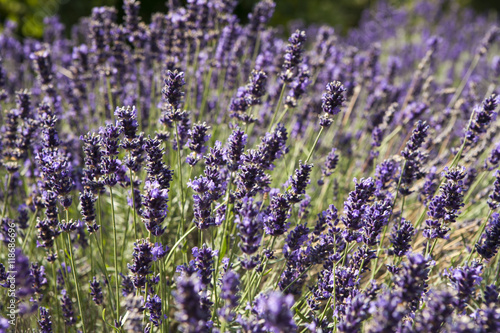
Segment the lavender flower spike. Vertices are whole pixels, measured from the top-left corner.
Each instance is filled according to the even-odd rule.
[[[326,91],[322,97],[322,110],[329,115],[334,116],[340,113],[340,108],[346,100],[344,95],[345,89],[341,82],[337,81],[333,81],[326,85]]]

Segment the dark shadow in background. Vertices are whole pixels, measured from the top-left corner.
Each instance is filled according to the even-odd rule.
[[[27,36],[40,37],[43,30],[43,17],[58,14],[65,25],[69,27],[77,22],[82,16],[89,16],[93,7],[98,6],[113,6],[117,8],[119,20],[123,18],[123,0],[41,0],[30,6],[30,0],[8,0],[0,2],[0,22],[3,23],[8,18],[16,20],[19,24],[18,30],[19,36]],[[362,11],[375,4],[377,0],[276,0],[277,5],[275,13],[271,21],[272,25],[286,25],[292,21],[300,19],[304,24],[323,23],[336,27],[341,33],[358,24]],[[459,0],[462,5],[470,6],[479,12],[500,12],[500,0]],[[149,23],[152,12],[166,12],[166,1],[150,0],[142,0],[140,14],[145,21]],[[244,24],[247,20],[247,15],[251,11],[257,0],[239,0],[235,12]],[[389,0],[390,4],[398,5],[409,2],[404,0]],[[454,2],[458,0],[450,0]]]

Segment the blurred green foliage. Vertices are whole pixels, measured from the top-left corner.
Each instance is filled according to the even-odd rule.
[[[121,19],[123,15],[122,4],[124,0],[0,0],[0,22],[3,23],[8,19],[18,23],[18,33],[22,36],[41,37],[43,30],[43,18],[47,16],[59,15],[63,23],[68,27],[77,22],[80,17],[91,15],[91,8],[98,6],[116,6],[119,10],[118,15]],[[271,22],[272,25],[285,25],[290,21],[301,19],[305,24],[316,23],[326,23],[339,28],[344,32],[349,28],[357,24],[363,10],[374,4],[377,0],[276,0],[277,5],[276,10]],[[492,10],[496,12],[500,11],[500,0],[458,0],[462,5],[469,6],[483,12]],[[166,1],[150,0],[142,0],[141,5],[141,15],[147,23],[152,13],[166,10]],[[257,0],[240,0],[236,9],[236,13],[244,23]],[[388,0],[395,5],[409,2],[404,0]]]

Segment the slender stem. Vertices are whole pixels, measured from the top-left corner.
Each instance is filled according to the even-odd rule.
[[[288,285],[281,291],[284,293],[290,287],[299,279],[307,273],[312,266],[313,265],[310,265],[296,278]],[[278,280],[275,287],[276,289],[280,280],[278,277],[277,281]],[[281,275],[280,273],[279,278]]]
[[[133,174],[132,169],[129,169],[130,177],[130,181],[132,194],[132,198],[133,208],[132,206],[133,222],[134,234],[136,241],[138,238],[137,227],[136,220],[135,201],[134,185],[133,178]],[[127,222],[128,224],[128,220],[127,218]],[[130,154],[131,156],[131,151]]]
[[[289,109],[290,108],[285,106],[285,108],[278,118],[277,122],[278,124],[281,123],[287,113]]]
[[[324,127],[322,126],[318,134],[310,151],[307,158],[304,163],[306,165],[312,156],[315,148],[324,129]]]
[[[456,102],[460,96],[464,88],[477,65],[480,59],[480,55],[476,54],[471,63],[466,73],[462,79],[454,94],[452,98],[448,104],[448,108],[453,107]]]
[[[5,218],[8,206],[9,198],[9,190],[12,177],[12,175],[10,172],[8,175],[7,185],[5,189],[6,194],[5,197],[4,206],[2,212],[2,220]]]
[[[178,176],[179,187],[181,191],[181,221],[180,226],[178,232],[178,237],[179,237],[183,234],[184,230],[184,205],[185,201],[184,196],[183,177],[181,161],[181,146],[179,138],[178,129],[178,125],[179,124],[175,123],[175,132],[177,144],[177,162],[178,166],[179,178]]]
[[[137,120],[139,127],[139,131],[142,131],[142,118],[141,99],[141,82],[139,72],[140,74],[140,63],[136,62],[136,70],[137,76],[136,74],[137,88],[137,102],[136,100],[137,107]]]
[[[57,309],[57,313],[58,315],[56,319],[55,317],[56,323],[56,328],[58,328],[60,323],[60,318],[62,318],[61,313],[60,307],[56,305],[57,303],[57,277],[55,269],[55,261],[51,263],[52,270],[53,286],[54,297],[55,297],[54,305]]]
[[[167,256],[165,261],[165,265],[167,265],[176,249],[184,240],[190,233],[196,229],[196,226],[194,226],[185,233],[178,240],[172,247],[172,248]]]
[[[79,285],[76,274],[76,270],[74,261],[74,257],[72,247],[70,235],[69,231],[67,234],[68,245],[70,257],[70,261],[74,280],[77,298],[80,315],[82,323],[82,327],[83,333],[86,333],[85,323],[80,295],[79,289]],[[66,220],[69,224],[69,212],[66,208]]]
[[[118,263],[117,256],[118,258],[117,245],[117,233],[115,213],[114,206],[113,191],[111,185],[109,188],[110,192],[111,208],[112,215],[113,231],[113,235],[114,257],[115,274],[116,306],[116,317],[118,321],[119,319],[120,312],[120,308],[119,297],[120,297],[118,277]]]
[[[373,280],[375,276],[379,269],[377,268],[379,256],[379,254],[384,242],[386,233],[388,229],[388,226],[392,217],[393,213],[393,209],[395,205],[396,201],[398,197],[400,187],[402,182],[402,178],[406,167],[407,161],[405,160],[403,164],[403,165],[396,190],[395,197],[391,206],[391,212],[388,221],[388,223],[384,226],[381,239],[378,247],[377,248],[376,256],[374,264],[374,268],[372,271],[371,280]]]
[[[275,110],[274,109],[273,117],[268,128],[267,132],[271,132],[272,129],[276,118],[276,116],[279,111],[281,107],[282,101],[283,99],[286,86],[287,85],[283,84],[282,87],[279,98],[278,103]]]
[[[23,254],[26,245],[31,233],[35,226],[35,220],[37,216],[38,210],[38,208],[36,208],[31,221],[30,222],[29,229],[25,237],[21,247]]]
[[[110,80],[109,76],[106,76],[106,80],[108,99],[109,100],[110,112],[111,118],[113,118],[114,112],[114,106],[112,94]]]
[[[486,171],[483,171],[481,174],[473,184],[468,190],[466,195],[464,198],[464,203],[468,202],[473,193],[476,188],[483,180],[487,173]]]
[[[208,93],[210,90],[210,81],[212,76],[213,68],[214,67],[210,67],[208,74],[206,77],[204,85],[204,89],[201,106],[200,107],[200,112],[198,118],[198,122],[202,121],[204,113],[208,98]]]
[[[101,272],[105,277],[106,281],[107,281],[109,276],[104,259],[104,254],[101,248],[96,234],[94,232],[94,239],[97,246],[99,252],[101,256],[101,260],[103,260],[103,267],[101,267]],[[113,300],[113,292],[111,288],[109,283],[105,283],[108,289],[108,296],[109,302],[112,306]]]
[[[222,236],[221,238],[221,242],[219,246],[219,251],[221,251],[223,247],[226,243],[226,236],[228,223],[229,211],[229,199],[231,188],[233,176],[233,174],[231,171],[226,197],[225,203],[226,201],[227,203],[223,228]],[[221,253],[221,257],[222,257],[226,254],[224,253],[218,252]]]
[[[266,271],[267,265],[269,261],[269,260],[266,256],[263,266],[262,273],[258,275],[258,281],[256,285],[257,289],[259,287],[263,277]],[[269,249],[273,249],[277,237],[273,236],[272,235],[272,240]],[[253,296],[251,292],[252,299],[254,295]]]

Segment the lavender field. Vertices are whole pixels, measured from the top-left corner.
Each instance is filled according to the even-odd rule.
[[[99,7],[68,31],[56,17],[46,17],[43,40],[17,37],[15,24],[7,20],[0,35],[0,241],[0,332],[284,332],[420,332],[500,332],[500,214],[500,124],[497,118],[500,100],[500,20],[494,15],[481,15],[446,1],[423,1],[395,8],[381,1],[363,14],[359,26],[341,35],[328,26],[292,23],[288,29],[267,25],[274,12],[284,11],[271,0],[259,1],[244,24],[233,14],[237,0],[189,0],[186,6],[169,7],[144,21],[139,15],[139,1],[124,0],[124,18],[115,7]]]

